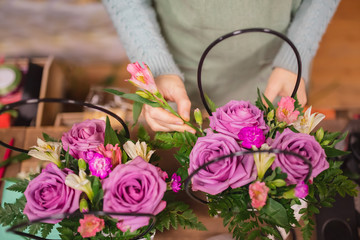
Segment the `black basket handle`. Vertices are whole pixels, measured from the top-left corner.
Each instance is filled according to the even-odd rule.
[[[197,78],[199,91],[201,99],[205,108],[210,116],[212,116],[212,113],[209,107],[204,94],[202,86],[201,77],[202,67],[205,59],[207,55],[213,47],[222,41],[230,37],[242,34],[256,32],[271,34],[276,36],[288,43],[294,52],[297,60],[298,68],[297,79],[291,97],[294,98],[299,87],[301,78],[302,66],[300,55],[297,49],[290,39],[283,34],[273,30],[266,28],[249,28],[247,29],[242,29],[233,31],[218,38],[214,41],[206,48],[201,57],[198,65]]]
[[[58,98],[41,98],[39,99],[33,99],[23,100],[6,105],[3,106],[0,110],[0,114],[1,114],[9,110],[13,110],[15,108],[22,105],[33,104],[37,104],[43,102],[61,103],[64,104],[71,104],[83,106],[95,109],[103,112],[111,116],[117,120],[123,126],[127,138],[130,138],[130,133],[128,128],[126,124],[121,117],[112,112],[107,109],[101,107],[90,103],[77,101],[73,100]],[[29,150],[27,150],[9,145],[0,140],[0,145],[1,145],[12,150],[25,153],[28,153]]]
[[[82,216],[91,214],[97,216],[127,216],[144,217],[148,217],[152,220],[145,231],[130,239],[130,240],[134,240],[139,239],[150,232],[154,227],[156,222],[156,216],[152,214],[140,213],[125,213],[115,212],[95,211],[90,211],[86,213],[74,212],[76,213],[65,213],[53,215],[51,215],[48,217],[41,218],[31,221],[26,221],[22,223],[15,225],[11,227],[6,230],[7,232],[11,232],[20,236],[27,237],[32,239],[41,240],[53,240],[55,239],[50,239],[44,238],[31,234],[19,231],[17,229],[22,227],[29,226],[36,223],[40,223],[46,220],[55,220],[62,219],[70,217],[82,217]]]

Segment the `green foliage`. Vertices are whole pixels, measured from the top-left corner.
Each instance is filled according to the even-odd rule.
[[[105,134],[104,145],[111,144],[113,145],[120,144],[119,138],[118,138],[117,134],[112,127],[111,127],[109,118],[107,116],[106,118],[106,123]]]
[[[314,183],[309,186],[309,194],[306,198],[307,204],[308,202],[308,207],[300,210],[304,224],[302,231],[304,240],[310,239],[313,231],[315,223],[312,219],[314,214],[318,214],[321,207],[331,207],[335,200],[334,197],[339,194],[341,197],[345,197],[345,195],[353,196],[357,196],[356,184],[345,176],[340,168],[343,163],[339,161],[335,161],[329,160],[329,168],[321,173],[314,179]]]
[[[121,92],[114,89],[104,89],[104,91],[120,96],[123,98],[131,100],[135,102],[144,103],[142,104],[147,104],[153,107],[160,107],[160,104],[156,102],[154,102],[148,99],[142,97],[137,94],[127,93]]]
[[[133,105],[133,122],[134,120],[133,126],[135,126],[137,124],[139,116],[140,116],[143,106],[143,103],[141,102],[134,102]]]
[[[150,137],[148,133],[144,127],[143,125],[140,125],[138,129],[138,131],[137,136],[140,141],[148,142],[150,141]]]
[[[47,134],[46,133],[42,133],[44,141],[47,142],[58,142],[60,141],[51,137]]]
[[[19,163],[25,160],[30,159],[30,156],[25,153],[21,153],[17,155],[12,157],[9,157],[7,160],[3,161],[0,162],[0,168],[3,167],[7,166],[14,163]]]
[[[215,112],[218,107],[216,105],[208,96],[207,94],[204,94],[205,99],[211,111],[211,112]]]
[[[29,180],[25,179],[20,179],[22,180],[19,180],[7,188],[8,190],[17,192],[24,193],[29,183]]]
[[[27,220],[27,217],[23,214],[23,210],[25,206],[26,202],[25,196],[21,196],[23,197],[16,199],[17,200],[13,203],[4,203],[4,207],[0,207],[0,224],[4,226],[11,226],[19,224]],[[20,231],[26,229],[26,227],[18,229]]]
[[[61,226],[57,228],[58,231],[62,240],[67,240],[82,239],[81,235],[79,234],[77,230],[80,225],[79,221],[81,217],[77,216],[72,216],[71,218],[67,218],[63,219],[59,224]]]
[[[101,184],[100,180],[98,177],[94,176],[89,176],[91,177],[87,177],[90,179],[91,183],[92,190],[94,194],[92,205],[92,209],[90,210],[102,210],[102,202],[104,194]]]
[[[188,205],[183,202],[177,201],[172,201],[167,204],[165,209],[157,215],[157,219],[155,227],[158,231],[163,232],[166,228],[168,231],[171,227],[177,229],[179,224],[182,228],[187,228],[201,230],[203,231],[206,230],[205,226],[200,222],[198,220],[196,216],[193,212]]]

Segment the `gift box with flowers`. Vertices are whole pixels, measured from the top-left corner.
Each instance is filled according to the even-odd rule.
[[[337,194],[356,196],[355,184],[345,176],[340,167],[342,163],[337,157],[347,153],[335,148],[336,144],[347,136],[339,132],[329,132],[316,126],[326,117],[320,113],[312,113],[310,106],[306,111],[301,107],[296,98],[284,97],[275,106],[258,91],[258,99],[255,105],[247,101],[231,101],[221,107],[217,107],[207,98],[211,111],[208,118],[203,118],[200,109],[194,110],[194,121],[183,121],[196,130],[196,134],[185,132],[157,132],[153,140],[148,140],[149,144],[167,149],[178,148],[175,157],[181,165],[177,172],[185,184],[181,186],[193,198],[208,205],[210,216],[221,216],[224,224],[236,239],[283,239],[294,227],[301,227],[303,239],[310,239],[314,228],[313,216],[323,207],[331,207]],[[143,103],[156,107],[161,107],[179,116],[169,105],[158,91],[150,70],[144,62],[142,67],[138,62],[128,65],[128,70],[132,75],[130,82],[140,88],[135,94],[127,94],[110,89],[106,91],[134,100],[134,113],[140,113]],[[197,191],[205,192],[205,197],[198,196]],[[139,114],[135,114],[135,121]]]
[[[24,193],[15,203],[6,203],[0,209],[0,223],[4,226],[12,226],[8,230],[33,239],[45,239],[53,228],[57,230],[61,239],[150,239],[156,231],[162,231],[171,227],[177,228],[179,224],[185,228],[204,230],[204,226],[200,223],[188,205],[183,202],[175,200],[173,192],[179,191],[180,182],[176,174],[171,177],[157,165],[158,156],[144,141],[130,141],[129,131],[117,131],[112,128],[107,117],[106,121],[96,119],[86,120],[73,126],[69,131],[63,134],[61,140],[52,139],[47,134],[43,134],[43,140],[39,138],[36,146],[31,147],[27,154],[33,157],[49,162],[40,173],[29,176],[29,179],[17,180],[8,190]],[[145,137],[147,132],[141,129],[138,134]]]

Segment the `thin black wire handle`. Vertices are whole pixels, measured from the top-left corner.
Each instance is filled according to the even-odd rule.
[[[189,189],[189,187],[191,180],[199,171],[204,169],[208,166],[212,164],[223,160],[230,157],[244,156],[245,155],[257,153],[266,153],[285,154],[292,155],[301,159],[304,163],[308,165],[308,173],[306,177],[305,178],[304,182],[308,182],[311,176],[312,172],[312,165],[310,161],[306,158],[301,155],[294,152],[277,149],[269,149],[267,150],[253,150],[239,151],[235,152],[215,158],[207,162],[199,167],[195,170],[185,179],[184,184],[186,193],[192,198],[197,201],[204,204],[208,204],[209,202],[202,199],[193,194]]]
[[[90,211],[86,213],[74,212],[76,213],[65,213],[53,215],[51,215],[47,217],[41,218],[31,221],[27,221],[13,226],[6,230],[7,232],[11,232],[20,236],[27,237],[32,239],[41,240],[56,240],[54,239],[49,239],[43,238],[35,235],[15,230],[22,227],[29,226],[36,223],[40,223],[46,220],[54,220],[63,219],[69,217],[81,217],[85,215],[89,215],[90,214],[98,216],[127,216],[144,217],[148,217],[152,220],[147,229],[138,235],[130,239],[131,240],[135,240],[140,238],[144,236],[148,233],[154,228],[156,221],[156,216],[152,214],[140,213],[123,213],[115,212],[95,211]]]
[[[6,105],[3,106],[0,110],[0,114],[1,114],[9,110],[12,110],[17,107],[22,105],[31,104],[37,104],[43,102],[61,103],[64,104],[71,104],[89,107],[103,112],[111,116],[121,123],[125,131],[126,137],[130,139],[130,133],[128,128],[126,124],[121,117],[112,112],[107,109],[101,107],[90,103],[77,101],[73,100],[58,98],[42,98],[38,99],[31,99],[23,100]],[[0,140],[0,145],[1,145],[12,150],[25,153],[28,153],[29,150],[27,150],[9,145]]]
[[[301,78],[302,66],[300,55],[297,49],[291,40],[283,34],[268,28],[250,28],[246,29],[242,29],[231,32],[220,37],[214,41],[206,48],[201,57],[198,66],[197,76],[198,86],[200,94],[201,99],[205,108],[210,116],[213,116],[210,107],[209,107],[204,94],[202,86],[201,77],[202,67],[205,59],[207,55],[214,46],[227,38],[246,33],[257,32],[265,33],[274,35],[280,38],[289,44],[295,54],[297,60],[298,68],[297,79],[291,97],[294,98],[298,89],[300,82]]]

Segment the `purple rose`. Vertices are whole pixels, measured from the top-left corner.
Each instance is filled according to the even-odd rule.
[[[167,188],[167,185],[159,172],[155,166],[147,162],[140,157],[138,157],[125,164],[121,164],[115,167],[113,171],[109,175],[109,177],[103,180],[104,198],[104,211],[126,213],[147,213],[156,215],[165,208],[166,204],[162,199]],[[128,231],[126,230],[134,231],[139,228],[149,224],[149,217],[121,216],[113,216],[119,220],[118,227],[121,231]]]
[[[63,148],[66,152],[69,148],[70,155],[77,159],[83,158],[83,152],[90,150],[95,150],[99,145],[104,143],[105,131],[106,124],[103,120],[93,119],[91,120],[86,120],[80,123],[74,124],[72,128],[68,132],[64,133],[61,139],[62,140]]]
[[[257,127],[245,127],[241,129],[238,135],[239,140],[242,141],[241,146],[251,149],[253,145],[257,147],[255,148],[260,148],[263,143],[265,143],[265,136],[262,130]]]
[[[220,193],[229,187],[233,188],[237,188],[247,184],[255,180],[257,175],[253,157],[252,155],[245,155],[243,156],[231,157],[212,164],[201,170],[192,178],[192,190],[199,190],[214,195]],[[188,172],[190,174],[202,165],[218,157],[230,154],[230,153],[245,150],[239,146],[239,145],[235,139],[229,136],[219,133],[215,133],[209,132],[207,136],[198,138],[198,139],[190,154],[190,164]]]
[[[311,177],[315,177],[330,166],[327,161],[325,152],[319,143],[315,139],[313,136],[307,134],[301,133],[295,133],[289,129],[285,129],[281,134],[278,132],[271,146],[273,149],[277,149],[294,152],[304,157],[310,161],[313,167]],[[297,184],[303,181],[308,173],[308,165],[303,162],[303,160],[298,157],[292,155],[286,154],[278,154],[272,166],[272,170],[279,166],[283,172],[287,173],[287,182],[290,184]]]
[[[265,134],[269,131],[269,127],[266,125],[262,111],[248,101],[236,101],[232,100],[222,107],[216,109],[212,116],[209,117],[210,123],[211,128],[217,131],[233,137],[238,140],[238,134],[242,128],[247,127],[257,127],[261,129]]]
[[[26,214],[30,221],[34,220],[38,218],[49,217],[56,214],[65,213],[72,213],[79,209],[79,203],[81,192],[65,185],[65,179],[68,174],[73,172],[68,169],[61,170],[54,163],[49,163],[39,176],[30,181],[24,193],[27,201],[24,210],[24,214]],[[62,220],[47,220],[42,222],[55,224]]]

